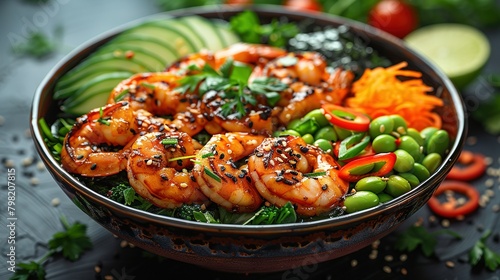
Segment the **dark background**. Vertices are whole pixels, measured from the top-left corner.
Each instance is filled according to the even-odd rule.
[[[24,1],[2,0],[0,6],[0,195],[0,279],[7,279],[12,275],[7,269],[6,256],[8,252],[7,235],[7,200],[6,196],[7,170],[12,163],[16,171],[16,261],[21,262],[38,259],[46,252],[46,243],[56,231],[63,230],[58,218],[64,214],[70,222],[79,221],[88,225],[88,232],[94,246],[75,262],[67,261],[57,255],[46,263],[47,279],[103,279],[107,276],[116,279],[176,279],[180,278],[227,279],[401,279],[500,279],[500,270],[492,272],[482,267],[474,268],[468,263],[467,252],[487,228],[494,232],[488,240],[488,246],[500,253],[498,211],[493,211],[500,203],[500,195],[494,195],[486,206],[462,221],[451,220],[448,228],[464,237],[460,241],[440,234],[435,257],[426,258],[419,252],[405,253],[394,251],[394,242],[399,234],[418,220],[422,220],[430,233],[442,229],[441,219],[429,220],[430,211],[424,207],[394,232],[381,240],[376,251],[370,246],[354,254],[325,263],[298,268],[294,270],[263,275],[233,275],[208,270],[154,256],[117,239],[84,214],[66,197],[43,167],[37,156],[29,134],[29,112],[34,91],[44,77],[69,51],[97,35],[119,25],[161,11],[154,1],[124,1],[112,0],[102,1],[52,0],[45,4],[30,4]],[[484,153],[491,161],[489,174],[473,183],[483,194],[488,187],[498,193],[500,189],[498,169],[500,164],[498,160],[500,138],[485,133],[477,123],[470,121],[468,141],[465,148]],[[61,46],[55,54],[43,59],[38,59],[16,56],[11,52],[12,45],[24,41],[29,32],[40,31],[52,37],[59,26],[63,31]],[[485,86],[485,80],[479,78],[463,92],[468,109],[472,111],[494,91]],[[483,30],[489,38],[492,48],[491,57],[483,73],[500,73],[500,30]],[[448,266],[446,261],[451,261],[455,267]],[[357,262],[356,267],[351,265],[353,261]],[[371,259],[375,251],[377,258]],[[407,276],[401,273],[406,270]]]

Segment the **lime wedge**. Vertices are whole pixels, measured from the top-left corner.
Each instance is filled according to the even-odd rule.
[[[486,63],[490,54],[490,45],[485,35],[475,28],[467,25],[446,23],[444,24],[437,24],[419,28],[404,38],[408,45],[423,56],[427,58],[446,74],[458,89],[462,89],[479,75],[483,67]]]

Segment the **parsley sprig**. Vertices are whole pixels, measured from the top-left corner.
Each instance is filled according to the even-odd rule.
[[[491,234],[491,230],[487,230],[483,235],[475,244],[469,252],[469,259],[470,263],[474,266],[479,264],[481,260],[484,260],[484,264],[489,270],[494,271],[500,267],[500,254],[493,251],[486,245],[486,241]]]
[[[61,253],[63,257],[71,261],[77,260],[86,250],[91,248],[92,244],[90,239],[86,234],[87,226],[78,222],[74,222],[73,224],[69,224],[67,220],[63,215],[60,219],[64,229],[65,230],[55,233],[48,242],[49,251],[37,261],[31,261],[23,263],[19,263],[15,273],[10,279],[13,280],[45,279],[46,272],[44,268],[44,264],[53,254]]]
[[[437,244],[437,236],[443,234],[447,234],[459,239],[462,237],[455,232],[448,230],[440,230],[433,232],[428,232],[424,226],[418,225],[414,225],[410,227],[400,235],[398,237],[395,244],[395,248],[400,251],[406,251],[410,252],[420,247],[423,254],[427,257],[432,256],[435,252],[435,248]]]
[[[277,79],[266,77],[259,77],[254,79],[252,83],[247,83],[252,72],[252,67],[243,63],[237,62],[228,57],[219,70],[213,69],[210,65],[206,64],[201,68],[195,65],[188,66],[186,70],[188,75],[180,80],[180,85],[176,88],[180,93],[193,92],[197,89],[201,96],[210,91],[216,91],[224,101],[221,107],[221,114],[225,117],[235,118],[240,119],[247,114],[246,105],[257,105],[257,96],[260,95],[266,98],[268,105],[273,106],[277,103],[280,97],[279,92],[284,90],[288,86]]]

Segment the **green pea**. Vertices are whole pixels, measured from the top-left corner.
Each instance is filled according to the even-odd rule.
[[[448,149],[449,145],[450,139],[448,132],[444,130],[439,130],[432,134],[427,142],[426,151],[428,153],[437,153],[443,156]]]
[[[418,131],[419,130],[417,130],[413,128],[408,128],[407,131],[407,135],[411,137],[421,146],[424,144],[424,140]]]
[[[410,171],[412,169],[415,162],[414,158],[406,151],[401,149],[399,149],[394,152],[397,156],[395,164],[393,169],[401,173]]]
[[[308,144],[313,144],[315,140],[314,141],[314,136],[310,134],[304,134],[306,135],[302,135],[302,139]]]
[[[331,141],[337,141],[338,138],[336,133],[334,127],[330,125],[329,125],[319,129],[315,134],[314,137],[316,139],[323,139]]]
[[[374,193],[369,191],[358,191],[352,195],[346,197],[344,201],[345,211],[348,213],[352,213],[363,210],[371,208],[376,206],[379,204],[379,200],[378,195]]]
[[[410,172],[416,176],[421,183],[430,177],[430,173],[428,169],[426,167],[419,163],[414,163],[413,168]]]
[[[390,195],[384,192],[377,194],[379,199],[379,203],[384,203],[389,201],[393,199],[394,198]]]
[[[407,173],[399,173],[398,175],[402,177],[407,180],[410,184],[411,187],[413,188],[417,187],[420,183],[420,181],[417,176],[411,173],[405,172]]]
[[[397,197],[411,190],[411,186],[409,182],[404,178],[398,175],[391,175],[388,179],[387,184],[387,188],[386,186],[385,192],[394,197]]]
[[[434,173],[442,162],[442,158],[440,154],[436,153],[431,153],[427,155],[426,155],[422,161],[422,165],[426,167],[427,169],[431,174]]]
[[[391,115],[389,116],[393,121],[394,124],[393,131],[397,132],[400,135],[405,135],[407,132],[408,127],[405,119],[399,115],[395,114],[397,115]]]
[[[423,156],[421,147],[417,142],[417,141],[410,136],[406,135],[405,135],[400,138],[399,150],[400,149],[407,151],[407,152],[413,157],[416,162],[420,161],[422,157]]]
[[[338,140],[342,140],[352,135],[354,133],[350,130],[346,130],[348,129],[341,128],[337,126],[333,126],[337,136],[338,136]]]
[[[333,149],[332,143],[330,141],[323,139],[316,139],[313,144],[313,145],[318,147],[322,149],[324,151],[332,151]]]
[[[373,139],[377,136],[383,134],[389,134],[393,131],[394,127],[394,122],[392,118],[388,116],[380,116],[371,121],[369,127],[369,133],[371,138]]]
[[[314,134],[319,128],[319,126],[317,122],[313,119],[308,119],[302,118],[297,121],[295,120],[289,123],[287,127],[287,129],[296,131],[297,132],[301,135],[308,134]]]
[[[387,183],[387,179],[376,176],[370,176],[360,179],[355,185],[355,189],[358,191],[370,191],[377,194],[382,192],[386,187]]]
[[[296,131],[289,129],[288,130],[280,131],[276,131],[274,134],[275,137],[281,136],[285,136],[289,135],[294,136],[301,137],[300,133],[299,133]]]
[[[390,135],[386,134],[383,134],[379,135],[373,139],[372,144],[372,149],[377,153],[388,152],[392,152],[396,150],[397,148],[396,142],[396,138]]]
[[[302,118],[307,119],[313,119],[317,122],[320,127],[324,127],[329,125],[330,123],[326,118],[324,114],[323,113],[322,109],[314,109],[308,113]]]

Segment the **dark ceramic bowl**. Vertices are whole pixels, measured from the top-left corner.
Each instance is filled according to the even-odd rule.
[[[223,225],[192,222],[153,214],[128,207],[102,196],[85,186],[63,169],[51,155],[43,139],[38,121],[42,116],[48,121],[54,121],[59,111],[56,103],[52,98],[54,85],[57,79],[98,47],[131,25],[124,26],[103,35],[85,44],[70,54],[48,74],[37,90],[33,102],[31,116],[31,127],[36,147],[48,169],[63,191],[88,215],[112,233],[146,250],[168,258],[221,271],[249,273],[278,271],[334,259],[356,251],[387,235],[424,205],[457,160],[466,136],[466,122],[463,103],[459,94],[445,75],[423,58],[407,48],[400,40],[362,24],[322,14],[307,14],[283,10],[277,7],[260,7],[255,9],[263,20],[286,16],[292,21],[299,21],[313,16],[316,25],[349,25],[352,32],[365,39],[374,49],[394,62],[407,61],[410,68],[423,72],[423,81],[435,89],[435,94],[443,99],[445,106],[437,111],[443,119],[443,125],[452,137],[450,153],[445,157],[443,163],[431,177],[409,192],[391,201],[367,210],[331,219],[292,224],[261,226]],[[214,9],[195,9],[155,16],[180,16],[188,14],[197,14],[211,18],[226,18],[242,11],[236,8],[218,7]]]

